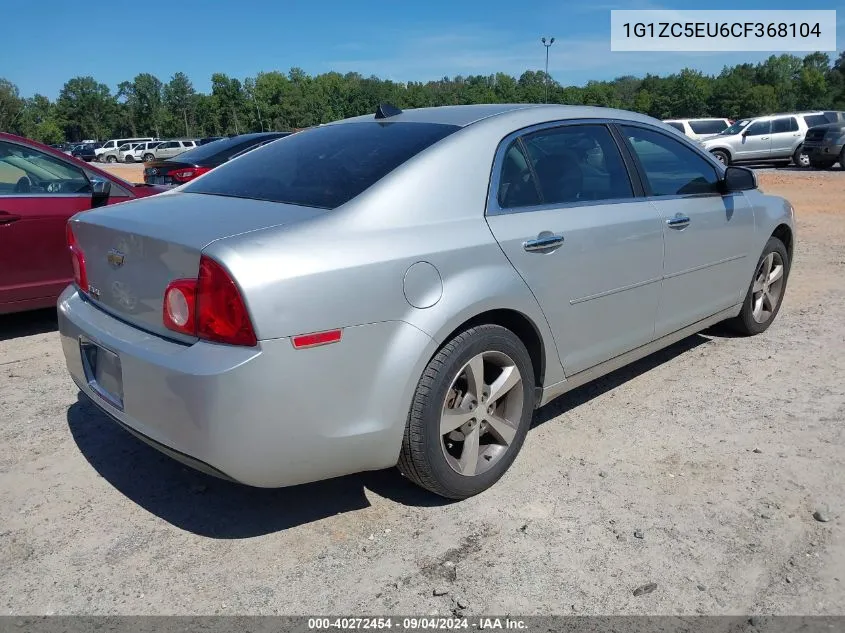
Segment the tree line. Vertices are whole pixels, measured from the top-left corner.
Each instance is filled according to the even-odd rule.
[[[391,103],[401,108],[480,103],[544,103],[548,81],[548,101],[554,103],[605,106],[637,111],[662,119],[711,116],[734,118],[800,110],[831,109],[845,110],[845,52],[833,62],[827,53],[815,52],[802,57],[784,54],[756,64],[746,63],[724,68],[718,75],[707,75],[688,67],[672,75],[621,76],[611,81],[590,81],[584,86],[564,86],[539,71],[527,71],[517,78],[507,74],[446,77],[436,81],[400,83],[359,74],[330,72],[311,77],[298,67],[287,72],[263,72],[242,81],[219,72],[212,75],[210,93],[197,92],[186,74],[177,71],[166,84],[150,73],[141,73],[132,80],[120,83],[114,94],[108,86],[89,76],[72,78],[64,84],[55,102],[40,94],[23,98],[15,84],[0,77],[0,129],[48,143],[129,136],[194,137],[232,134],[264,130],[291,130],[375,111],[378,103]]]

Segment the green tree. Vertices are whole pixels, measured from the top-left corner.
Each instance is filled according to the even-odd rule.
[[[18,87],[14,84],[6,79],[0,77],[0,131],[13,131],[18,122],[18,118],[24,106],[24,101],[20,98]]]
[[[105,84],[99,83],[91,76],[73,78],[63,86],[56,104],[57,114],[63,126],[66,138],[73,140],[81,140],[86,138],[101,139],[108,138],[116,124],[118,110],[116,101]]]
[[[195,121],[196,99],[196,93],[190,80],[183,72],[177,72],[163,88],[162,93],[163,102],[169,117],[170,129],[180,128],[184,123],[184,133],[186,137],[191,136],[191,124]]]

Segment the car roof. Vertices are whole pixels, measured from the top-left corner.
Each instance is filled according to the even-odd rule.
[[[378,119],[372,114],[349,118],[326,124],[331,125],[373,121],[394,122],[432,123],[465,127],[477,122],[494,117],[518,117],[522,114],[530,113],[537,122],[570,119],[618,118],[628,120],[655,123],[657,119],[629,111],[600,107],[573,105],[541,104],[478,104],[470,105],[443,106],[409,109],[390,117]]]

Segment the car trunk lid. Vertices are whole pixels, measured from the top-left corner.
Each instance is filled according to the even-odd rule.
[[[264,228],[303,221],[318,216],[322,211],[309,208],[263,201],[199,194],[174,192],[78,214],[71,220],[73,233],[84,255],[89,288],[84,289],[92,302],[120,319],[147,331],[187,342],[195,340],[189,336],[174,332],[164,327],[162,317],[164,291],[172,280],[186,278],[195,279],[198,274],[201,252],[207,245],[219,239]]]

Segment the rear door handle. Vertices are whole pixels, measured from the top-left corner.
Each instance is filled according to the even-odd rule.
[[[537,238],[525,241],[523,245],[524,250],[528,252],[540,252],[553,250],[559,246],[564,242],[564,237],[560,235],[555,235],[550,232],[544,231],[539,234]]]
[[[690,217],[677,213],[674,217],[666,220],[666,224],[671,228],[676,229],[682,229],[687,227],[690,223]]]
[[[0,211],[0,225],[5,224],[9,224],[21,220],[22,216],[5,212],[6,211]]]

